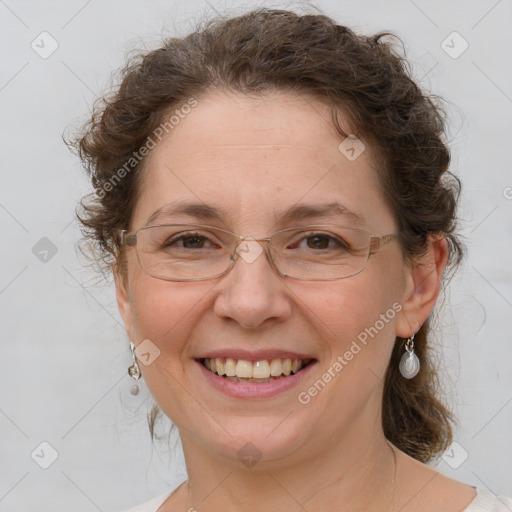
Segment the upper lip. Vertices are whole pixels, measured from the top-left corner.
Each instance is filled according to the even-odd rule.
[[[302,354],[295,352],[276,349],[270,349],[254,351],[239,349],[218,349],[220,350],[208,351],[195,358],[198,359],[230,358],[238,360],[245,360],[253,362],[265,360],[278,359],[298,359],[302,360],[311,359],[316,359],[312,356],[307,354]]]

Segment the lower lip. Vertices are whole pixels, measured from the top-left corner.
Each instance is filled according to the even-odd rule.
[[[311,369],[316,363],[316,361],[311,363],[295,374],[286,377],[282,377],[271,382],[259,383],[253,383],[235,382],[213,373],[204,367],[201,362],[196,361],[205,377],[213,387],[227,395],[232,397],[245,399],[266,398],[270,398],[291,388],[298,384],[309,373]]]

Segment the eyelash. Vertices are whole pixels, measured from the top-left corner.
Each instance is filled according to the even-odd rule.
[[[207,237],[198,233],[186,232],[188,233],[180,233],[176,235],[175,235],[169,239],[164,243],[164,247],[168,247],[175,244],[175,243],[188,238],[196,238],[208,240],[211,242],[211,240]]]
[[[316,237],[327,237],[329,240],[329,242],[334,242],[336,246],[346,248],[344,249],[349,249],[348,245],[341,239],[331,234],[323,232],[312,232],[306,234],[298,241],[293,243],[293,245],[297,245],[311,238]],[[211,245],[212,241],[208,236],[195,232],[187,232],[178,234],[169,239],[165,242],[164,247],[168,247],[177,243],[177,242],[185,240],[189,238],[197,238],[203,240],[208,240]]]
[[[347,244],[341,239],[331,234],[322,232],[312,232],[314,233],[309,233],[301,238],[299,241],[299,243],[306,241],[310,238],[317,237],[325,237],[329,239],[329,242],[332,241],[335,243],[335,246],[340,247],[348,248]]]

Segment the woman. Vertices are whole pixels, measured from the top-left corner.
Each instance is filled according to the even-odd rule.
[[[175,490],[132,510],[165,511],[340,510],[469,512],[512,509],[512,500],[447,478],[427,465],[451,445],[451,415],[436,394],[436,374],[429,351],[429,319],[448,271],[460,262],[462,249],[454,230],[459,181],[449,173],[449,152],[443,140],[443,113],[438,104],[411,80],[406,61],[396,53],[387,34],[363,37],[323,16],[262,9],[236,18],[215,20],[184,39],[169,39],[163,47],[131,61],[116,92],[98,108],[77,145],[95,188],[95,197],[84,200],[80,219],[115,278],[118,304],[131,344],[133,363],[128,371],[135,380],[143,376],[159,408],[151,420],[162,410],[179,429],[189,479]]]

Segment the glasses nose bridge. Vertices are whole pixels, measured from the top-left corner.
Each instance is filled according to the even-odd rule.
[[[233,238],[235,242],[234,254],[238,254],[238,249],[241,244],[246,241],[253,242],[266,242],[265,247],[268,252],[268,247],[270,243],[272,237],[256,238],[251,235],[237,235],[233,234]]]
[[[257,242],[261,247],[261,242],[266,242],[261,251],[265,253],[270,266],[276,270],[275,266],[269,246],[271,241],[272,236],[260,238],[256,238],[251,235],[238,235],[232,234],[235,242],[235,246],[231,255],[231,259],[234,265],[240,256],[239,246],[245,242]]]
[[[251,235],[244,235],[246,236],[240,235],[234,235],[235,240],[237,241],[236,243],[236,247],[237,247],[242,243],[247,240],[251,241],[260,242],[267,242],[267,246],[271,239],[273,237],[257,238],[256,238]]]

